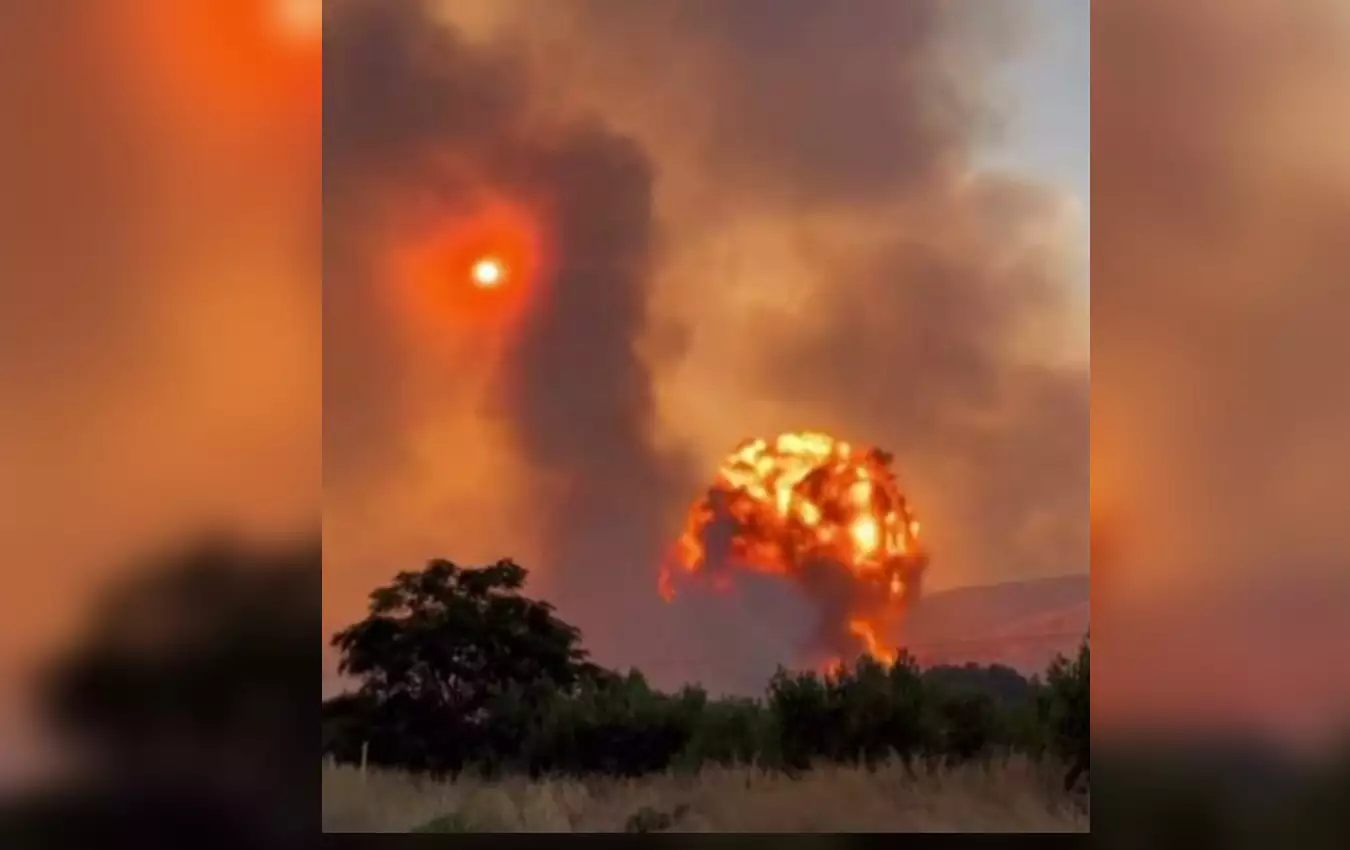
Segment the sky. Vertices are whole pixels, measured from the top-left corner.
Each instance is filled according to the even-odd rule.
[[[1218,729],[1235,719],[1312,741],[1344,733],[1350,695],[1345,677],[1326,676],[1346,642],[1346,560],[1350,539],[1339,496],[1350,479],[1350,393],[1346,393],[1344,317],[1350,309],[1350,245],[1344,237],[1350,214],[1350,148],[1342,143],[1350,121],[1350,20],[1342,1],[1262,2],[1138,0],[1096,4],[1093,20],[1092,178],[1098,194],[1093,252],[1091,474],[1092,520],[1103,530],[1103,556],[1093,562],[1093,618],[1111,638],[1094,656],[1111,671],[1094,691],[1093,721],[1103,726],[1185,716],[1197,729]]]
[[[992,144],[955,112],[932,126],[904,121],[917,84],[869,91],[861,74],[844,100],[754,37],[790,38],[687,0],[683,20],[665,3],[605,4],[626,14],[596,18],[594,3],[546,0],[521,16],[521,2],[454,0],[455,39],[428,42],[450,63],[383,62],[424,87],[374,86],[347,125],[348,177],[328,172],[337,228],[358,260],[379,260],[423,229],[399,202],[458,162],[469,185],[504,175],[580,212],[626,210],[643,223],[605,263],[616,286],[596,292],[568,279],[565,298],[544,298],[529,345],[483,333],[435,345],[436,312],[410,315],[366,274],[320,284],[313,243],[318,227],[317,39],[296,57],[259,41],[247,57],[225,50],[219,27],[177,18],[209,4],[126,0],[75,25],[52,4],[0,4],[0,57],[23,71],[0,76],[3,111],[28,116],[23,133],[0,136],[0,330],[9,354],[0,365],[0,465],[6,472],[0,531],[16,564],[10,590],[25,601],[0,623],[0,678],[74,628],[95,593],[142,552],[212,522],[260,533],[304,527],[325,507],[325,632],[357,615],[371,586],[435,554],[470,563],[515,554],[608,661],[647,661],[661,641],[682,652],[724,650],[728,633],[770,655],[789,628],[759,616],[757,638],[715,617],[667,624],[648,559],[720,455],[745,435],[812,421],[892,448],[934,547],[934,588],[1082,570],[1086,560],[1088,377],[1033,340],[1087,334],[1088,312],[1064,292],[1086,293],[1085,232],[1063,222],[1059,192],[1101,186],[1096,252],[1092,498],[1113,524],[1114,567],[1093,566],[1094,603],[1191,591],[1178,614],[1232,586],[1253,585],[1266,611],[1297,625],[1303,608],[1267,606],[1274,593],[1344,571],[1348,401],[1342,377],[1350,185],[1344,3],[1147,0],[1097,5],[1088,87],[1088,3],[949,4],[1032,13],[1031,43],[1004,68],[961,22],[950,89],[956,103],[1005,79],[1003,144]],[[897,17],[932,3],[844,3],[857,21],[830,19],[840,40],[807,41],[806,60],[911,56],[925,69],[936,54]],[[432,171],[398,104],[476,105],[477,128],[425,122],[420,129],[449,155]],[[1294,673],[1285,625],[1255,631],[1242,618],[1204,630],[1269,642],[1260,673]],[[577,321],[624,330],[580,352],[554,343]],[[324,81],[325,112],[358,104],[338,65]],[[1234,702],[1251,694],[1252,655],[1239,649],[1229,659]],[[633,407],[602,409],[586,389],[630,387]],[[558,179],[564,154],[605,178],[576,185]],[[385,20],[386,59],[406,57],[410,33]],[[1218,691],[1189,664],[1174,670],[1208,692],[1195,705],[1212,711]],[[968,181],[970,159],[1014,175]],[[606,248],[581,228],[563,234],[571,248]],[[347,51],[323,58],[360,58],[360,28],[346,27]],[[1141,677],[1178,653],[1139,653]],[[213,11],[245,9],[238,0],[212,0]],[[1155,691],[1113,674],[1123,691]]]
[[[1092,495],[1119,527],[1118,567],[1092,577],[1114,599],[1190,588],[1200,599],[1243,582],[1278,591],[1316,575],[1344,575],[1347,399],[1342,378],[1350,181],[1344,101],[1350,67],[1343,2],[1142,1],[1097,5],[1090,87],[1086,3],[952,4],[1035,12],[1032,43],[1004,73],[985,47],[959,49],[961,80],[979,88],[1010,79],[1011,133],[992,146],[962,122],[916,127],[875,106],[914,87],[869,93],[856,79],[848,110],[764,50],[735,18],[655,19],[670,3],[622,4],[630,15],[596,20],[591,4],[548,0],[524,27],[519,2],[457,0],[443,87],[378,89],[387,103],[469,96],[491,136],[433,124],[470,177],[507,170],[558,199],[609,210],[624,197],[588,198],[558,181],[540,147],[609,167],[653,229],[628,235],[646,243],[660,274],[636,277],[652,308],[639,324],[644,368],[543,344],[435,348],[396,310],[322,316],[313,242],[317,225],[316,39],[299,60],[271,44],[232,67],[217,28],[176,18],[208,4],[127,0],[74,26],[51,4],[0,4],[0,57],[24,71],[0,76],[0,105],[28,116],[23,133],[0,137],[0,329],[10,355],[0,365],[0,465],[7,473],[0,527],[12,560],[33,566],[10,577],[24,604],[4,618],[0,665],[37,652],[74,626],[90,598],[138,553],[210,521],[259,533],[303,527],[326,510],[325,631],[353,617],[371,586],[433,554],[474,562],[514,553],[576,621],[641,661],[659,639],[685,651],[691,628],[651,637],[616,620],[662,626],[649,551],[722,453],[744,435],[806,420],[857,433],[894,451],[935,546],[934,587],[1081,570],[1086,549],[1087,378],[1023,341],[1025,334],[1087,335],[1087,311],[1058,303],[1065,288],[1084,293],[1086,235],[1057,218],[1063,186],[1105,186],[1096,252]],[[391,115],[376,96],[349,126],[347,153],[381,154],[338,185],[374,219],[344,224],[374,249],[400,245],[407,220],[368,200],[398,200],[421,149],[375,133]],[[1006,259],[1010,243],[1053,297],[1002,302],[963,285],[914,292],[915,247],[928,249],[926,272],[963,270],[951,257]],[[847,3],[857,22],[834,21],[850,50],[814,42],[815,57],[933,55],[888,17],[929,3]],[[574,376],[634,382],[643,429],[611,410],[630,455],[567,453],[603,425]],[[966,183],[926,147],[889,169],[866,134],[952,144],[955,162],[1000,163],[1024,181]],[[572,285],[536,320],[555,333],[569,319],[632,321],[633,306]],[[823,125],[841,132],[816,138],[827,161],[859,166],[791,175],[811,152],[782,145]],[[605,492],[577,486],[630,468],[675,485]],[[882,238],[865,224],[881,217],[902,231],[884,283],[871,273]],[[603,574],[588,571],[586,547],[636,516],[653,537],[610,535]],[[991,383],[1016,389],[1004,410],[952,411]],[[572,128],[520,145],[522,111]],[[580,411],[580,423],[537,415],[530,431],[509,415],[529,405]],[[1250,695],[1250,655],[1233,655],[1233,696]],[[567,505],[589,534],[542,521]],[[325,74],[323,104],[341,113],[345,91]],[[993,264],[998,280],[1024,295],[1016,264]],[[863,319],[933,317],[917,342],[910,326]],[[693,460],[650,465],[652,443]],[[1017,223],[1042,222],[1053,238],[1024,239]],[[867,394],[879,374],[907,392]],[[1140,657],[1139,670],[1152,676],[1167,652]],[[408,34],[385,25],[394,60]],[[798,85],[795,101],[770,86],[778,77]],[[544,382],[528,386],[522,366],[541,366]],[[1285,652],[1263,668],[1293,673]],[[1039,368],[1007,370],[1013,352]],[[543,557],[560,544],[571,563]],[[216,12],[248,4],[211,0]],[[492,32],[517,40],[490,48]]]
[[[1050,108],[1037,91],[1065,76],[1038,63],[1086,63],[1084,27],[976,4],[760,2],[450,2],[418,10],[352,0],[328,6],[324,47],[324,333],[325,613],[329,624],[359,612],[365,593],[390,573],[439,555],[471,563],[512,555],[531,569],[531,591],[558,604],[605,660],[683,676],[716,646],[691,647],[694,635],[746,644],[745,624],[758,621],[760,652],[781,657],[798,614],[756,602],[754,615],[664,606],[655,591],[656,566],[720,460],[744,439],[812,428],[891,451],[935,554],[927,579],[935,589],[1087,571],[1088,425],[1085,204],[1052,166],[1086,162],[1086,150],[1066,161],[1057,150],[1087,141],[1087,117],[1057,83]],[[497,301],[453,293],[447,276],[466,256],[500,242],[523,270]],[[1045,54],[1003,76],[1008,59]]]
[[[6,615],[0,623],[0,777],[34,740],[10,719],[30,693],[26,674],[79,632],[104,590],[139,569],[147,555],[209,530],[263,537],[314,534],[321,503],[320,272],[316,239],[320,208],[320,32],[277,20],[269,0],[122,0],[73,10],[48,4],[0,4],[0,112],[24,116],[23,133],[0,133],[0,329],[6,352],[0,365],[0,529],[10,560],[32,567],[8,578]]]
[[[984,153],[984,160],[992,165],[1006,167],[1032,174],[1070,190],[1090,210],[1091,177],[1090,122],[1091,82],[1090,3],[1085,0],[1025,0],[1031,19],[1027,48],[1002,72],[1000,85],[1007,86],[1012,104],[1007,136]]]
[[[746,436],[815,425],[891,449],[940,555],[932,572],[935,587],[1083,570],[1085,562],[1086,390],[1082,368],[1045,361],[1087,321],[1059,303],[1076,244],[1052,185],[1016,177],[967,179],[982,97],[1002,24],[947,18],[933,2],[801,3],[786,17],[780,3],[455,2],[433,20],[411,14],[412,3],[327,2],[321,90],[317,31],[278,26],[265,2],[130,0],[71,23],[42,4],[4,4],[3,55],[25,71],[0,77],[0,103],[32,119],[0,142],[1,209],[0,328],[12,354],[0,367],[0,454],[8,485],[0,523],[13,559],[36,565],[15,583],[26,605],[4,621],[2,664],[26,663],[75,630],[96,594],[145,554],[206,526],[267,535],[307,530],[324,513],[326,632],[351,620],[379,581],[437,555],[472,563],[512,555],[532,569],[531,590],[558,603],[606,661],[645,663],[661,645],[694,658],[691,634],[721,640],[722,620],[659,603],[656,559],[720,458]],[[551,288],[529,289],[529,317],[450,328],[409,269],[461,234],[540,235]],[[776,657],[790,624],[768,617],[760,652]],[[843,99],[815,69],[850,67]],[[878,82],[906,56],[921,75]],[[322,229],[324,269],[314,262]]]
[[[1007,94],[1007,116],[1001,135],[977,151],[978,161],[990,167],[1031,175],[1070,194],[1081,212],[1083,256],[1079,278],[1084,296],[1079,300],[1081,315],[1090,317],[1091,151],[1091,5],[1089,0],[1025,0],[1025,41],[1020,51],[996,75],[991,85]],[[1070,343],[1068,357],[1088,358],[1089,321],[1085,320],[1083,336]]]

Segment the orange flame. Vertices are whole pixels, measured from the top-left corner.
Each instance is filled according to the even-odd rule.
[[[927,561],[917,539],[921,528],[898,487],[887,454],[873,448],[857,447],[819,432],[798,432],[744,442],[723,462],[707,495],[692,506],[671,562],[663,566],[657,585],[666,601],[673,599],[678,575],[702,577],[715,586],[727,584],[726,574],[709,574],[708,533],[720,519],[731,527],[727,551],[711,553],[731,568],[804,580],[813,565],[827,564],[844,570],[853,585],[849,618],[841,626],[839,638],[850,638],[859,651],[888,662],[898,654],[880,635],[905,603]]]

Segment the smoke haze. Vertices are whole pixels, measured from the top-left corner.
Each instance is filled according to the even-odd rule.
[[[42,737],[27,709],[29,673],[72,635],[106,585],[124,578],[145,550],[209,529],[265,536],[312,528],[321,507],[319,223],[319,31],[271,29],[268,0],[119,0],[115,3],[0,3],[0,109],[9,119],[0,136],[0,491],[0,531],[8,564],[5,615],[0,621],[0,784],[42,760]]]
[[[600,660],[708,681],[695,644],[786,640],[803,632],[794,601],[663,607],[654,587],[659,559],[723,455],[748,436],[814,427],[894,452],[901,483],[929,531],[933,583],[946,586],[1074,572],[1087,569],[1088,392],[1082,250],[1082,212],[1054,189],[976,167],[975,148],[998,133],[1000,116],[982,83],[1019,46],[1020,22],[940,2],[831,4],[739,2],[387,4],[352,0],[328,3],[325,46],[325,627],[358,615],[365,592],[396,570],[438,555],[471,563],[510,554],[532,569],[532,587],[582,628]],[[471,220],[496,203],[510,205],[543,246],[521,310],[500,320],[447,324],[436,334],[400,299],[387,262],[447,221]]]
[[[1343,234],[1350,214],[1350,150],[1343,144],[1350,87],[1350,19],[1335,0],[1169,3],[1096,3],[1093,12],[1093,185],[1097,196],[1092,327],[1099,390],[1093,401],[1092,498],[1108,537],[1110,559],[1094,578],[1094,614],[1106,617],[1105,675],[1098,690],[1093,723],[1185,721],[1205,730],[1229,723],[1313,741],[1322,733],[1343,733],[1350,694],[1333,649],[1347,642],[1346,526],[1340,519],[1339,497],[1350,478],[1350,452],[1343,437],[1350,408],[1343,377],[1350,249]]]
[[[139,549],[204,522],[288,534],[320,509],[319,395],[318,126],[313,112],[291,108],[317,99],[316,76],[271,79],[266,89],[241,87],[234,111],[202,95],[224,95],[219,80],[181,62],[201,22],[186,5],[154,0],[128,0],[75,15],[57,4],[7,4],[0,14],[0,57],[16,66],[0,76],[0,109],[23,119],[0,142],[0,333],[5,353],[0,359],[0,534],[11,562],[28,566],[11,577],[10,597],[22,600],[0,625],[0,647],[18,654],[50,640],[79,618],[86,595]],[[318,71],[316,40],[280,46],[261,38],[236,43],[233,55],[264,73],[286,64]],[[252,4],[231,2],[236,13],[217,22],[236,24]],[[172,28],[175,42],[147,22]]]

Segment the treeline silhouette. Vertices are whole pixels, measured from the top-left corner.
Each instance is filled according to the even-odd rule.
[[[199,536],[121,565],[116,582],[102,592],[76,639],[46,663],[35,696],[44,722],[72,759],[55,778],[0,802],[0,847],[88,846],[92,843],[128,841],[211,847],[300,847],[316,833],[313,690],[322,585],[321,548],[317,534],[260,544],[225,535]]]
[[[63,741],[77,747],[81,763],[61,782],[0,799],[0,847],[64,847],[123,840],[208,847],[293,847],[318,835],[313,684],[320,646],[321,551],[317,534],[279,545],[229,538],[188,539],[125,565],[78,638],[49,664],[38,704]],[[1345,847],[1350,834],[1342,801],[1350,784],[1350,745],[1310,763],[1240,729],[1208,740],[1188,729],[1181,735],[1099,741],[1099,756],[1107,756],[1110,820],[1109,844],[1131,847],[1182,841],[1249,846]],[[1059,760],[1086,768],[1089,724],[1087,651],[1036,681],[1004,668],[941,668],[922,672],[929,724],[919,738],[944,759],[937,695],[968,687],[994,702],[1004,730],[1017,730],[1012,745],[989,743],[987,753],[1008,745]],[[505,650],[526,652],[550,633],[547,606],[512,602],[519,592],[498,587],[487,595],[506,598],[471,614],[460,596],[441,622],[440,603],[424,606],[425,632],[441,632],[448,640],[420,643],[422,656],[403,673],[387,667],[388,685],[424,681],[441,663],[434,655],[470,631],[479,645],[448,656],[465,672],[484,663],[481,624],[506,613]],[[692,765],[716,743],[736,758],[772,766],[781,735],[768,693],[757,700],[707,699],[674,767]],[[367,740],[372,763],[381,758],[380,705],[374,691],[331,700],[322,707],[325,751],[351,761]],[[554,696],[574,712],[547,722],[544,711],[523,713],[535,729],[558,729],[569,716],[596,727],[580,695],[606,681],[629,680],[585,665],[584,655],[576,663],[599,676]],[[369,647],[418,630],[396,622],[377,640],[381,626],[361,641]],[[503,668],[516,681],[532,681],[537,659]],[[466,712],[468,728],[492,723],[488,714]],[[365,685],[381,676],[375,664],[369,676],[350,670]],[[680,695],[652,695],[651,704],[668,705]],[[544,736],[515,752],[539,752]],[[385,611],[395,621],[410,612]]]
[[[760,698],[713,697],[694,684],[668,694],[653,688],[639,671],[616,672],[591,663],[579,630],[558,618],[551,606],[522,594],[527,570],[510,560],[475,569],[436,559],[418,572],[404,572],[371,593],[367,618],[332,636],[341,672],[361,682],[358,689],[323,703],[323,751],[332,760],[441,775],[462,773],[601,774],[628,776],[714,764],[751,764],[768,770],[801,771],[823,762],[874,764],[892,758],[910,763],[965,762],[1014,751],[1065,765],[1067,787],[1086,779],[1089,764],[1089,648],[1086,636],[1076,658],[1058,658],[1042,677],[1026,678],[1006,666],[945,666],[922,670],[906,655],[887,665],[865,656],[832,673],[777,671]]]

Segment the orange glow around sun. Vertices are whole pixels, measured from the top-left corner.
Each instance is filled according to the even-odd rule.
[[[464,216],[439,219],[407,239],[395,252],[393,271],[396,293],[409,320],[432,334],[454,329],[500,327],[511,324],[537,295],[543,264],[543,240],[535,220],[525,208],[502,201],[492,201]]]

